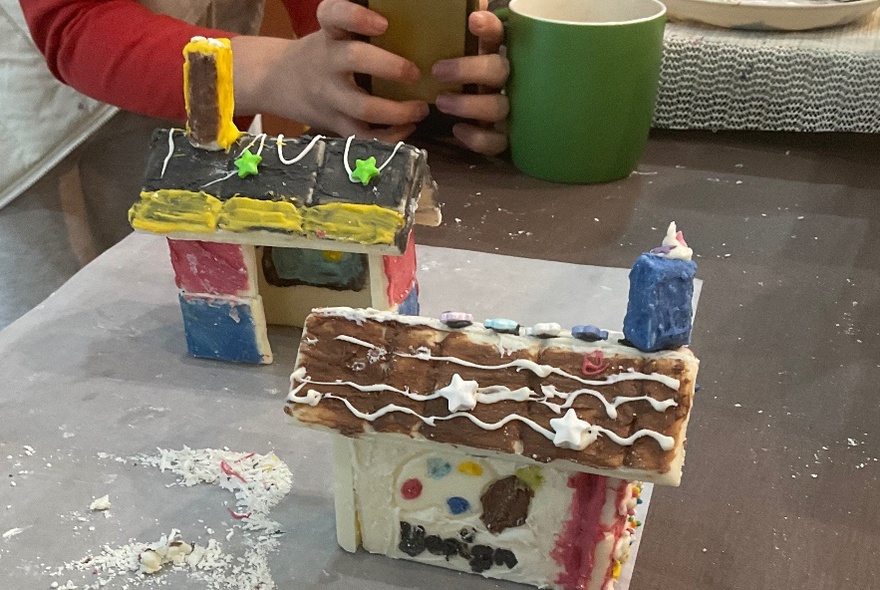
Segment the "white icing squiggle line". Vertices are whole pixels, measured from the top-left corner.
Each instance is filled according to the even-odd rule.
[[[295,157],[291,159],[285,159],[282,152],[284,138],[283,134],[279,134],[276,141],[279,161],[286,165],[292,165],[302,160],[314,147],[320,140],[324,139],[324,136],[320,135],[316,135],[302,151]]]
[[[239,172],[236,170],[229,173],[225,176],[217,179],[213,181],[206,183],[199,188],[204,188],[209,186],[226,180],[237,174]]]
[[[307,385],[346,386],[365,393],[369,393],[387,391],[400,394],[414,401],[429,401],[445,397],[442,393],[422,394],[414,393],[408,390],[402,390],[386,384],[363,385],[348,381],[339,380],[330,382],[322,381],[315,381],[306,376],[305,371],[298,370],[292,375],[291,383],[299,383],[296,387],[292,389],[287,400],[299,403],[307,403],[311,405],[314,400],[306,396],[297,395],[301,389]],[[477,403],[492,404],[504,401],[525,401],[531,398],[537,401],[533,391],[525,387],[515,390],[511,390],[504,386],[490,386],[476,390],[475,398]]]
[[[566,400],[562,405],[554,404],[546,401],[543,403],[558,413],[565,409],[570,408],[577,397],[582,394],[587,394],[599,400],[604,406],[608,417],[615,420],[618,416],[617,407],[626,403],[641,401],[647,401],[655,411],[662,412],[671,407],[675,407],[678,405],[673,399],[665,400],[657,400],[648,396],[639,396],[635,397],[617,396],[610,402],[602,395],[598,391],[590,389],[582,389],[571,392],[559,392],[555,386],[541,386],[542,393],[548,398],[560,397]]]
[[[372,413],[365,413],[355,408],[347,398],[328,393],[322,394],[312,389],[309,394],[324,398],[340,400],[355,417],[372,422],[388,413],[399,412],[408,414],[417,418],[430,426],[435,426],[436,421],[447,421],[459,417],[468,419],[477,426],[485,430],[498,430],[513,421],[520,421],[551,441],[556,437],[555,433],[532,420],[516,414],[510,414],[498,422],[488,423],[481,420],[469,413],[461,412],[452,413],[446,416],[423,416],[409,408],[392,404],[387,405]],[[673,438],[648,429],[642,429],[625,438],[618,435],[612,431],[596,425],[589,425],[590,429],[597,433],[605,435],[612,441],[621,446],[630,446],[636,441],[645,437],[653,438],[665,452],[674,449],[675,442]]]
[[[169,129],[168,138],[168,146],[169,150],[164,160],[160,175],[160,178],[163,178],[168,164],[173,154],[174,149],[173,136],[175,129]]]
[[[255,136],[254,137],[249,144],[244,147],[239,154],[239,158],[257,142],[258,138],[261,142],[260,146],[257,152],[257,155],[260,155],[263,149],[265,140],[267,133],[262,133]]]
[[[351,144],[355,136],[352,135],[347,138],[343,155],[343,162],[345,169],[349,176],[349,181],[356,182],[353,176],[354,171],[349,164],[349,153]],[[405,145],[403,141],[399,141],[386,161],[378,167],[379,172],[382,172],[389,164],[401,147]]]
[[[467,367],[488,370],[497,370],[515,367],[519,370],[526,369],[531,371],[541,378],[554,374],[575,380],[586,385],[601,386],[629,380],[650,380],[658,382],[676,391],[680,388],[680,381],[659,373],[646,374],[634,371],[609,376],[604,380],[589,380],[571,374],[549,365],[541,365],[527,359],[516,359],[508,363],[497,365],[481,365],[453,357],[443,357],[433,356],[429,350],[421,348],[414,354],[395,352],[396,356],[421,360],[432,360],[449,362]],[[371,349],[378,349],[375,345],[356,338],[344,335],[338,335],[335,339]]]
[[[514,391],[502,386],[492,386],[485,388],[479,388],[475,401],[482,403],[493,403],[504,400],[521,401],[532,399],[548,407],[556,413],[561,413],[563,409],[570,408],[577,397],[583,394],[591,395],[602,403],[609,418],[614,419],[618,418],[617,407],[626,403],[641,401],[647,401],[655,411],[663,412],[667,409],[679,405],[673,400],[657,400],[648,396],[627,397],[619,396],[610,402],[598,391],[591,389],[581,389],[571,392],[560,392],[553,386],[540,386],[545,399],[537,399],[527,387]],[[604,381],[583,379],[551,366],[538,364],[525,359],[518,359],[502,365],[479,365],[453,357],[434,357],[425,349],[420,349],[414,356],[406,353],[394,352],[397,356],[422,360],[437,360],[451,362],[465,366],[482,369],[526,368],[543,378],[552,373],[574,379],[585,384],[599,386],[612,384],[623,381],[644,379],[657,381],[677,390],[680,381],[655,373],[649,375],[637,372],[630,372],[609,376]],[[384,355],[387,351],[370,343],[348,335],[338,335],[334,339],[379,351]],[[561,405],[547,401],[555,396],[567,400]]]
[[[407,358],[413,358],[421,360],[433,360],[452,363],[467,367],[488,370],[497,370],[511,368],[524,369],[529,370],[541,378],[554,374],[577,381],[586,385],[598,386],[611,384],[623,381],[636,380],[650,380],[659,382],[677,391],[681,383],[677,380],[657,373],[645,374],[633,371],[609,376],[603,380],[593,380],[585,379],[549,365],[541,365],[527,359],[516,359],[510,362],[499,365],[481,365],[453,357],[439,356],[433,356],[428,350],[420,350],[416,354],[398,353],[393,353],[399,356]]]

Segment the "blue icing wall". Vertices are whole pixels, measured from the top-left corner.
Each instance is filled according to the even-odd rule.
[[[410,292],[406,298],[398,307],[398,312],[402,315],[409,315],[418,316],[420,312],[420,307],[418,297],[418,287],[414,284]]]
[[[691,335],[693,311],[692,303],[693,293],[693,281],[697,267],[694,262],[665,258],[644,252],[636,261],[629,274],[630,286],[627,312],[624,321],[624,334],[626,339],[640,350],[649,352],[672,348],[689,344]]]
[[[245,363],[260,364],[263,359],[259,346],[253,315],[249,303],[233,303],[214,298],[203,298],[185,297],[181,293],[179,297],[183,317],[185,334],[190,354],[195,357]]]

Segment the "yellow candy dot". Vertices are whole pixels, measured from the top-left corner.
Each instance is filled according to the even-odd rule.
[[[339,251],[334,251],[326,250],[322,252],[323,256],[327,261],[332,262],[338,262],[343,258],[344,253]]]
[[[612,575],[614,579],[618,579],[620,576],[622,568],[621,566],[621,562],[615,560],[612,572]]]
[[[478,476],[482,475],[483,471],[482,467],[476,463],[471,461],[465,461],[458,465],[457,470],[461,473],[467,475],[474,476]]]

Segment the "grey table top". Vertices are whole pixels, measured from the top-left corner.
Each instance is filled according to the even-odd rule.
[[[0,486],[0,557],[5,579],[17,589],[41,588],[70,581],[78,588],[110,579],[109,588],[169,583],[178,588],[242,588],[225,574],[216,585],[178,573],[140,579],[130,572],[113,578],[118,569],[77,572],[62,567],[99,554],[105,546],[115,550],[129,541],[152,542],[171,529],[179,529],[184,540],[205,546],[210,538],[220,542],[224,553],[253,562],[266,555],[271,578],[280,588],[416,588],[453,584],[476,588],[515,587],[453,572],[341,551],[335,543],[329,435],[292,427],[281,410],[299,338],[296,330],[279,328],[269,331],[277,361],[269,367],[250,367],[189,358],[186,353],[174,284],[164,239],[138,235],[126,238],[77,274],[49,299],[0,333],[0,434],[0,464],[9,477]],[[466,309],[480,316],[517,317],[525,326],[550,319],[570,326],[587,321],[619,327],[626,306],[627,270],[534,260],[426,246],[418,248],[423,313],[436,316],[445,309]],[[136,458],[158,454],[156,448],[178,450],[187,447],[277,454],[292,470],[292,490],[269,515],[284,531],[273,548],[244,532],[225,510],[236,505],[232,497],[214,486],[166,487],[177,480]],[[106,517],[87,508],[93,499],[108,493],[112,506]],[[249,542],[258,544],[258,551],[249,551]],[[532,281],[548,289],[534,290]]]
[[[521,176],[505,161],[488,160],[429,144],[431,167],[443,191],[445,225],[418,232],[422,244],[586,265],[626,268],[672,218],[680,224],[697,253],[704,288],[692,346],[702,359],[699,394],[689,432],[688,462],[682,488],[656,492],[631,587],[636,590],[670,585],[682,590],[789,588],[869,590],[880,586],[880,511],[875,508],[880,485],[880,404],[876,386],[880,373],[880,136],[747,133],[654,132],[638,172],[618,183],[588,187],[552,185]],[[7,284],[0,309],[7,321],[38,301],[89,256],[89,250],[66,245],[77,228],[68,211],[53,205],[51,178],[0,213],[0,275]],[[232,448],[247,448],[266,425],[246,416],[238,416],[224,443],[207,421],[173,432],[167,418],[134,412],[153,425],[159,444],[175,448],[187,441],[215,440]],[[92,416],[70,389],[48,379],[39,384],[58,398],[52,410],[33,414],[58,441],[39,453],[65,456],[62,426]],[[119,410],[149,406],[173,408],[175,384],[150,394],[150,401],[128,402],[113,385],[120,369],[110,363],[101,393]],[[180,337],[161,328],[173,324],[176,311],[172,305],[144,318],[144,337],[168,350]],[[204,408],[221,407],[239,393],[225,390],[231,370],[217,365],[203,381]],[[46,348],[45,355],[5,357],[3,361],[54,368],[52,343],[71,342],[60,326],[53,332],[26,335]],[[106,358],[116,347],[73,347],[78,363],[59,364],[71,382],[84,377],[86,363]],[[326,476],[318,472],[303,494],[307,506],[326,511]],[[515,285],[553,293],[568,288],[571,301],[578,302],[579,290],[518,277]],[[401,572],[415,588],[440,583],[434,570],[423,575],[405,565]],[[28,407],[3,384],[0,412]],[[131,378],[146,388],[158,371],[144,363]],[[74,464],[67,485],[88,497],[97,493],[77,479]],[[334,565],[342,576],[359,567],[361,556]],[[307,558],[333,546],[331,530],[320,549],[308,548]],[[278,402],[267,393],[256,396],[264,409]],[[133,442],[123,439],[121,452],[141,452]],[[303,462],[323,449],[305,446]],[[317,517],[297,524],[321,528]],[[110,423],[106,434],[129,428]],[[84,433],[67,440],[88,444]],[[156,478],[146,469],[140,484]],[[58,510],[83,510],[80,502]],[[98,431],[89,444],[99,447]],[[67,321],[84,321],[74,313]],[[501,301],[517,294],[501,293]]]

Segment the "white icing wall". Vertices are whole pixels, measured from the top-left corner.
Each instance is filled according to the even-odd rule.
[[[407,438],[384,435],[347,440],[354,458],[352,479],[363,547],[369,551],[470,572],[471,568],[467,560],[457,555],[449,559],[425,551],[413,558],[400,551],[400,521],[424,526],[427,534],[458,538],[462,528],[476,529],[474,543],[512,550],[519,562],[512,569],[495,565],[485,575],[539,586],[551,584],[559,574],[559,567],[549,555],[556,542],[556,534],[569,517],[572,490],[566,485],[571,472],[562,472],[546,467],[539,468],[544,480],[532,499],[526,521],[522,526],[505,529],[497,535],[489,532],[481,520],[480,496],[493,481],[515,474],[516,470],[531,464],[469,455],[447,445],[411,441]],[[401,489],[404,483],[415,479],[422,484],[421,494],[415,499],[404,499]],[[453,497],[465,499],[470,508],[457,515],[452,514],[446,500]],[[454,505],[459,509],[463,502],[455,500]]]

